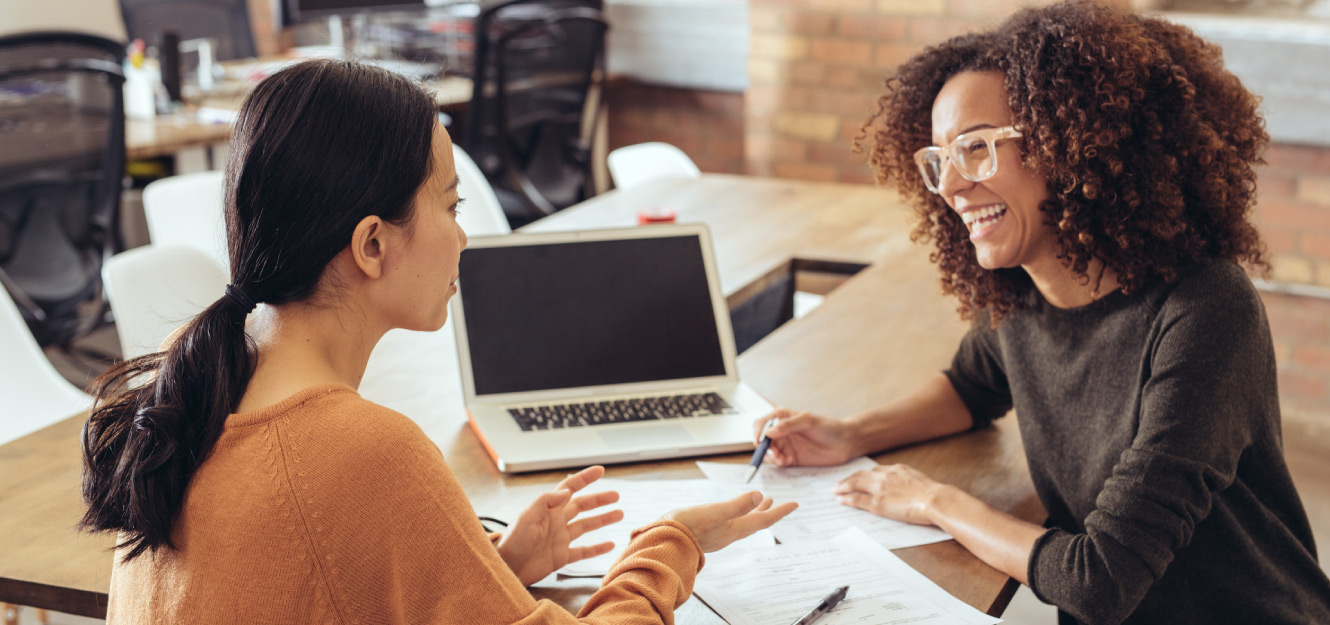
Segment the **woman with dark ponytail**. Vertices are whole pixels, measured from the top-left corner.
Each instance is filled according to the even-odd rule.
[[[548,601],[536,602],[524,588],[569,562],[606,553],[612,546],[569,547],[581,534],[621,519],[619,511],[574,518],[617,501],[617,493],[574,495],[604,474],[600,466],[582,470],[530,505],[504,536],[487,536],[439,450],[407,417],[362,399],[355,391],[374,345],[392,327],[433,332],[443,325],[466,237],[455,221],[459,198],[449,135],[436,121],[432,96],[398,75],[350,62],[310,61],[285,69],[259,84],[240,111],[226,174],[225,209],[231,280],[225,295],[173,335],[162,351],[119,364],[95,383],[97,402],[84,431],[84,529],[119,532],[108,610],[110,623],[575,623],[578,619]],[[703,555],[779,520],[793,509],[749,493],[731,501],[682,509],[637,532],[618,564],[581,613],[594,622],[663,622],[689,594]]]

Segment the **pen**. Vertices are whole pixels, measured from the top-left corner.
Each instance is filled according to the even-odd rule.
[[[839,587],[822,600],[815,608],[797,620],[791,625],[810,625],[814,622],[833,609],[845,596],[848,590],[848,585]]]
[[[765,433],[780,420],[778,419],[773,419],[765,424],[763,429],[763,433],[758,445],[751,459],[744,482],[747,483],[755,476],[762,463],[766,453],[771,443],[770,439]]]

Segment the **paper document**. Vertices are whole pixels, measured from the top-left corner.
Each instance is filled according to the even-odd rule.
[[[890,550],[938,542],[951,539],[950,535],[936,527],[915,525],[889,519],[839,503],[833,492],[834,486],[843,479],[859,471],[876,467],[877,463],[866,457],[861,457],[841,465],[830,467],[803,467],[783,468],[764,463],[751,483],[743,484],[747,465],[698,461],[697,465],[707,477],[727,486],[736,494],[742,490],[756,489],[780,503],[793,500],[799,503],[798,509],[771,528],[777,539],[784,543],[831,539],[849,526],[858,527]]]
[[[818,605],[821,599],[840,585],[850,586],[845,599],[818,621],[816,625],[896,625],[903,624],[948,625],[990,625],[1002,622],[969,606],[937,586],[858,528],[850,528],[835,538],[732,552],[724,550],[711,554],[696,582],[693,592],[731,625],[766,625],[791,623]]]
[[[597,557],[568,564],[557,572],[570,576],[604,576],[625,548],[633,531],[658,520],[665,513],[678,508],[726,500],[736,496],[720,485],[705,479],[669,480],[630,480],[602,478],[585,489],[585,494],[614,490],[620,493],[620,502],[585,514],[589,516],[614,509],[621,509],[624,513],[624,520],[586,534],[574,541],[573,546],[585,546],[613,540],[615,548],[609,553]],[[772,546],[776,541],[770,530],[762,530],[750,536],[727,546],[724,551],[741,550],[746,548]]]

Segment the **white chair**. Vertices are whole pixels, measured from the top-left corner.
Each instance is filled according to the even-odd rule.
[[[701,172],[691,159],[677,147],[664,142],[648,142],[619,148],[608,154],[608,167],[615,185],[619,189],[629,189],[658,179],[669,178],[698,178]]]
[[[176,329],[224,295],[229,273],[217,264],[215,259],[200,251],[189,247],[149,245],[115,255],[106,262],[103,269],[103,279],[119,336],[123,357],[128,359],[157,351],[165,339]]]
[[[215,258],[221,267],[230,268],[223,214],[223,174],[219,170],[168,177],[151,183],[144,189],[143,198],[144,209],[151,242],[156,245],[193,247]]]
[[[18,309],[5,289],[0,288],[0,383],[0,397],[4,397],[5,407],[0,413],[0,444],[18,438],[90,408],[92,399],[61,376],[44,354],[25,323]]]
[[[509,234],[511,229],[497,197],[485,176],[472,159],[461,148],[454,144],[453,151],[455,166],[459,180],[458,190],[459,196],[465,200],[458,221],[468,236],[483,236]]]

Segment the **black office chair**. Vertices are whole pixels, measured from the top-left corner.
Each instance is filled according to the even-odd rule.
[[[603,74],[603,55],[606,25],[600,0],[501,0],[483,6],[475,25],[475,61],[473,94],[465,116],[462,145],[474,159],[493,186],[513,227],[518,227],[583,200],[593,194],[591,150],[596,116],[586,111],[589,94],[599,92]]]
[[[124,170],[123,43],[79,33],[44,32],[0,37],[0,172],[0,283],[9,291],[41,346],[64,345],[98,325],[105,311],[100,276],[103,260],[111,254]]]

